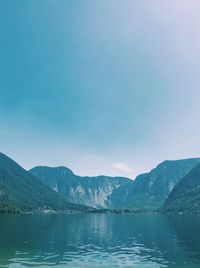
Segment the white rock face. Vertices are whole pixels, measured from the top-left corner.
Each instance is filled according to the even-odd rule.
[[[53,190],[57,192],[58,192],[58,185],[57,184],[53,187],[52,188]]]
[[[98,208],[107,208],[108,206],[108,204],[107,204],[109,196],[110,196],[115,188],[111,183],[106,184],[102,185],[102,187],[97,188],[94,190],[90,189],[90,193],[91,193],[90,197],[90,201],[91,201],[93,207]]]
[[[32,170],[32,174],[39,178],[47,185],[60,194],[68,201],[72,203],[85,205],[96,208],[107,208],[112,206],[112,205],[109,199],[115,189],[119,188],[123,184],[127,183],[128,179],[127,178],[117,177],[102,176],[92,177],[83,177],[76,175],[69,169],[61,166],[56,168],[42,167],[37,167]]]
[[[101,181],[103,182],[96,185],[88,187],[84,187],[83,185],[79,185],[75,187],[71,187],[69,192],[68,199],[71,202],[79,204],[82,204],[96,208],[108,208],[108,204],[109,198],[112,193],[114,189],[118,188],[120,186],[119,182],[115,183],[113,178],[113,182]],[[94,183],[95,185],[95,180]]]
[[[71,187],[69,193],[69,194],[67,198],[70,202],[80,204],[85,204],[86,200],[87,202],[86,196],[85,189],[82,185],[78,185],[74,187]],[[85,201],[84,202],[84,203],[81,202]]]
[[[169,185],[169,192],[171,192],[174,187],[175,186],[173,182],[170,182]]]

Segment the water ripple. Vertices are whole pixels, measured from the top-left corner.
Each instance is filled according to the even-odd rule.
[[[38,217],[32,216],[2,217],[0,223],[0,230],[4,230],[0,237],[0,267],[5,268],[19,268],[38,267],[42,268],[51,267],[57,268],[76,267],[85,267],[89,268],[102,267],[125,267],[148,268],[168,267],[177,268],[177,267],[194,268],[200,267],[200,243],[198,238],[200,234],[199,228],[200,224],[200,217],[194,217],[191,222],[191,216],[183,221],[181,217],[175,218],[168,218],[161,216],[148,215],[144,216],[138,215],[128,216],[124,215],[120,216],[110,215],[56,215],[47,217],[39,216]],[[195,228],[196,233],[192,232]]]

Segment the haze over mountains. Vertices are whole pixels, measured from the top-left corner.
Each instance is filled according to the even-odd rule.
[[[36,211],[47,210],[64,211],[68,210],[79,211],[90,211],[91,208],[98,209],[109,209],[120,210],[128,209],[132,211],[154,211],[164,207],[163,211],[197,211],[200,207],[199,199],[200,195],[200,158],[194,158],[181,160],[165,161],[160,164],[148,173],[140,175],[134,180],[123,177],[111,177],[107,176],[87,177],[82,177],[75,174],[69,169],[63,166],[53,168],[40,166],[27,171],[21,167],[15,162],[4,154],[0,153],[0,209],[6,206],[18,209],[22,211]]]

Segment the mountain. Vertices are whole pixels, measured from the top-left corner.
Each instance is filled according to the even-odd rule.
[[[127,184],[115,190],[112,194],[110,198],[112,205],[116,208],[121,208],[129,208],[135,210],[153,210],[157,209],[162,206],[164,202],[174,187],[182,177],[186,175],[189,171],[197,165],[200,160],[199,158],[194,158],[190,159],[178,160],[170,161],[168,160],[163,162],[156,167],[148,173],[140,175],[133,181],[131,181]]]
[[[122,177],[96,176],[98,177],[83,177],[75,175],[71,170],[63,166],[54,168],[38,166],[32,169],[28,172],[11,159],[0,152],[0,213],[6,212],[35,211],[47,209],[60,210],[68,210],[89,211],[91,207],[99,209],[129,209],[138,211],[140,210],[144,211],[155,210],[159,208],[164,204],[163,211],[197,211],[200,206],[200,159],[196,158],[172,161],[164,161],[148,173],[140,175],[134,180]]]
[[[179,211],[186,212],[200,212],[200,164],[198,164],[195,168],[190,171],[186,176],[184,176],[174,188],[167,199],[162,209],[163,212],[181,212]]]
[[[0,212],[16,208],[16,210],[29,211],[43,209],[45,208],[48,209],[62,210],[67,209],[83,209],[84,207],[68,203],[60,196],[54,191],[44,184],[37,178],[24,169],[11,159],[2,153],[0,153]]]
[[[75,175],[71,170],[65,167],[54,167],[56,168],[40,166],[32,169],[29,172],[40,179],[44,183],[50,187],[55,191],[61,194],[67,201],[72,202],[78,204],[82,204],[96,208],[108,208],[112,206],[110,202],[110,196],[114,190],[128,183],[130,179],[119,177],[100,176],[96,177],[83,177]]]

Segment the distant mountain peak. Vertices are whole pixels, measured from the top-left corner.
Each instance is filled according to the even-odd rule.
[[[179,163],[181,164],[185,162],[185,163],[190,162],[197,162],[199,161],[200,163],[200,158],[196,157],[198,158],[188,158],[182,159],[172,160],[174,159],[170,160],[165,160],[157,165],[156,168],[167,166],[174,166],[178,164]]]
[[[188,158],[190,159],[174,160],[166,160],[158,165],[148,173],[138,175],[134,181],[116,190],[112,195],[112,199],[117,200],[118,204],[120,204],[122,208],[129,208],[137,210],[152,210],[157,209],[162,206],[168,196],[180,179],[184,176],[191,170],[200,162],[200,158]]]
[[[56,173],[62,173],[62,175],[70,174],[74,174],[72,170],[65,166],[50,167],[48,166],[36,166],[31,169],[29,170],[32,171],[33,171],[37,169],[37,170],[41,170],[45,169],[50,171],[54,171]]]
[[[0,152],[0,203],[5,202],[15,206],[22,210],[26,211],[40,210],[38,209],[48,208],[58,210],[62,210],[71,209],[76,210],[82,209],[83,206],[75,205],[70,203],[65,200],[58,194],[40,180],[24,169],[18,164],[10,158],[4,154]],[[65,172],[69,172],[69,170],[65,168]]]

